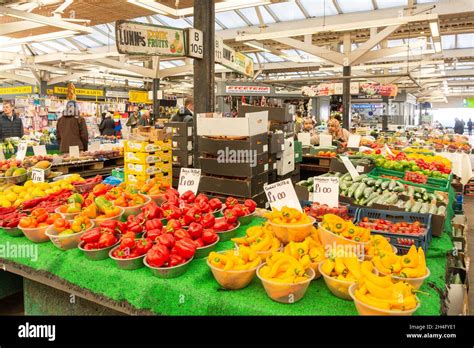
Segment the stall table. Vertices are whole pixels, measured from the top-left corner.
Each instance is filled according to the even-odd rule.
[[[331,158],[307,154],[303,154],[302,158],[302,162],[300,165],[300,180],[304,180],[310,177],[317,176],[329,172],[330,165],[331,161]]]
[[[187,273],[176,279],[161,279],[154,277],[149,269],[145,268],[133,271],[119,270],[112,259],[100,261],[88,261],[79,249],[61,251],[51,243],[33,244],[24,237],[11,237],[0,231],[0,245],[4,245],[8,248],[16,248],[24,246],[35,246],[38,253],[37,260],[13,257],[6,251],[0,254],[0,268],[5,265],[6,271],[23,276],[25,285],[25,314],[44,314],[45,303],[56,303],[53,299],[58,297],[58,290],[67,294],[72,294],[87,301],[76,301],[75,306],[84,305],[83,312],[76,308],[74,313],[91,313],[91,305],[100,313],[148,314],[171,315],[357,315],[353,302],[340,299],[332,295],[321,278],[312,282],[304,298],[300,301],[293,304],[282,304],[272,301],[266,294],[261,282],[256,277],[246,289],[231,291],[222,289],[214,279],[205,258],[193,260]],[[446,254],[453,246],[448,234],[444,234],[439,238],[434,238],[427,254],[427,265],[432,273],[421,289],[425,293],[420,293],[421,306],[416,315],[440,315],[445,311],[444,303],[439,294],[444,294],[446,283],[445,276],[447,259]],[[229,241],[218,244],[217,250],[233,249],[233,243]],[[263,219],[256,218],[249,226],[263,223]],[[239,237],[245,234],[246,226],[238,229]]]

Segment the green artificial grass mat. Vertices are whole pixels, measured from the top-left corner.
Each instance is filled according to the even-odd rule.
[[[311,283],[303,299],[293,304],[282,304],[272,301],[267,295],[259,279],[256,276],[249,286],[241,290],[224,290],[218,285],[204,259],[193,260],[188,271],[182,277],[171,279],[162,279],[154,277],[148,268],[131,271],[119,270],[113,260],[88,261],[79,249],[60,251],[51,242],[38,244],[38,258],[36,262],[28,259],[5,257],[4,259],[39,270],[46,271],[77,286],[119,302],[125,300],[133,307],[140,310],[148,310],[161,315],[325,315],[358,315],[353,302],[336,298],[327,288],[322,277]],[[443,291],[445,287],[446,254],[453,246],[448,235],[444,233],[440,238],[434,237],[427,255],[427,265],[432,273],[421,289],[425,294],[418,294],[422,303],[416,315],[441,315],[441,302],[437,291],[427,284],[432,284]],[[10,237],[1,230],[0,235],[0,245],[29,245],[33,244],[24,237]],[[260,224],[265,220],[257,218],[251,224],[239,228],[238,235],[242,237],[249,226]],[[217,250],[224,250],[233,248],[233,241],[218,243]],[[0,255],[0,261],[4,255]]]

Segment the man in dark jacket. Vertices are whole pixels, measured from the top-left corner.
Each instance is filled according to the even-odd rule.
[[[17,137],[21,138],[24,134],[24,131],[22,121],[19,117],[14,114],[12,102],[8,101],[3,101],[3,112],[0,116],[0,140],[2,141],[7,138],[13,137]]]
[[[85,120],[82,116],[79,116],[79,112],[76,103],[73,101],[69,101],[65,111],[64,110],[63,116],[58,119],[57,126],[57,140],[60,145],[60,151],[63,153],[69,153],[69,146],[79,146],[80,151],[87,151],[88,147],[88,132]]]
[[[194,103],[192,98],[187,98],[186,97],[184,105],[185,104],[183,109],[178,112],[178,113],[171,117],[170,122],[193,122],[193,115]]]
[[[115,134],[115,123],[112,119],[112,115],[110,113],[106,113],[105,116],[100,125],[99,128],[101,135],[110,136],[114,136]]]

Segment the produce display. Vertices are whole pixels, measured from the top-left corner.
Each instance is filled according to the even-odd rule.
[[[369,239],[369,243],[365,246],[365,257],[371,259],[375,256],[379,256],[380,254],[393,253],[393,249],[391,245],[384,236],[379,235],[375,234],[376,235],[371,235]]]
[[[289,225],[299,225],[311,223],[312,221],[307,215],[298,210],[294,208],[290,208],[285,206],[280,210],[275,208],[270,212],[265,214],[265,217],[270,221],[276,224]]]
[[[58,218],[54,220],[54,226],[59,236],[64,235],[78,233],[86,230],[92,227],[93,225],[89,218],[82,216],[76,216],[72,222],[69,221],[62,218]]]
[[[328,258],[322,262],[321,267],[321,272],[329,277],[344,281],[355,282],[361,278],[361,263],[358,258],[354,255],[347,255],[343,256],[337,256]]]
[[[389,232],[397,234],[423,235],[426,231],[426,226],[422,225],[420,222],[416,221],[412,223],[404,222],[394,222],[382,219],[369,219],[368,217],[364,217],[362,220],[357,223],[357,227],[358,226],[374,231]]]
[[[318,231],[313,226],[313,233],[302,242],[294,242],[292,241],[286,245],[283,252],[286,254],[291,256],[298,260],[302,264],[305,269],[312,268],[316,272],[318,268],[319,263],[326,258],[325,251],[319,239]]]
[[[81,211],[81,215],[91,219],[97,220],[101,220],[116,217],[122,212],[119,207],[115,206],[113,202],[108,201],[105,197],[101,196],[94,199],[93,203],[87,206]]]
[[[152,248],[153,244],[150,238],[135,238],[135,234],[133,232],[129,232],[122,235],[119,247],[115,249],[112,253],[112,257],[119,259],[132,259],[143,256]]]
[[[111,223],[116,226],[112,229],[109,222],[100,224],[98,227],[95,227],[86,232],[81,236],[81,240],[83,243],[82,248],[86,250],[95,250],[107,248],[112,246],[116,244],[119,240],[117,236],[116,228],[119,221]]]
[[[224,271],[239,271],[246,270],[255,269],[261,264],[262,260],[255,251],[248,247],[242,246],[237,251],[233,250],[229,250],[222,253],[212,252],[209,254],[208,259],[209,264],[216,268],[220,269]]]
[[[337,153],[336,152],[328,151],[321,151],[317,153],[317,156],[322,157],[324,157],[333,158],[337,156]]]
[[[259,269],[259,274],[263,279],[282,284],[295,284],[307,281],[309,277],[305,271],[305,267],[302,262],[301,262],[292,256],[281,252],[276,252],[266,259],[266,264]]]
[[[382,254],[374,257],[372,261],[379,272],[385,275],[394,275],[403,278],[415,278],[424,277],[427,273],[428,270],[426,266],[425,254],[421,247],[417,249],[413,244],[406,255],[401,256],[390,253]]]
[[[232,240],[239,248],[243,246],[248,247],[252,250],[256,252],[264,259],[273,252],[279,251],[281,247],[281,243],[274,235],[269,224],[267,223],[261,226],[253,226],[247,229],[245,237],[236,238],[232,238]]]
[[[18,226],[22,228],[35,228],[53,225],[55,221],[61,219],[60,214],[49,214],[47,210],[43,208],[37,208],[32,210],[29,216],[22,217],[19,222]]]
[[[352,221],[347,221],[340,217],[336,215],[332,214],[327,214],[323,216],[321,225],[323,228],[343,238],[357,242],[368,242],[370,235],[370,230],[366,228],[357,226],[356,227]]]
[[[348,212],[348,204],[339,204],[338,208],[332,208],[325,204],[321,204],[317,202],[313,202],[310,206],[304,206],[304,212],[309,215],[316,219],[317,221],[321,221],[323,216],[327,214],[334,214],[339,216],[345,219],[349,219]]]

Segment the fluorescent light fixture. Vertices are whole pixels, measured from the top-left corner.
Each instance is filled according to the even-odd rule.
[[[432,36],[433,37],[439,37],[439,28],[438,23],[436,20],[435,22],[431,22],[429,23]]]
[[[268,52],[266,53],[271,53],[271,51],[265,48],[263,44],[256,41],[251,41],[247,42],[244,42],[245,45],[255,48],[261,51]]]
[[[146,0],[128,0],[126,1],[132,4],[141,7],[159,14],[172,16],[177,18],[187,16],[193,15],[193,7],[191,7],[180,9],[175,9],[159,3],[154,1]],[[227,0],[215,4],[215,12],[220,12],[264,5],[271,4],[271,1],[267,0]]]
[[[435,41],[437,42],[434,42],[435,51],[436,53],[440,53],[442,50],[441,42],[439,41]]]
[[[13,39],[4,42],[0,44],[0,47],[6,47],[18,45],[26,43],[31,43],[40,42],[58,39],[71,37],[77,35],[79,32],[68,30],[61,31],[52,33],[44,34],[33,36],[26,37],[18,39]]]

